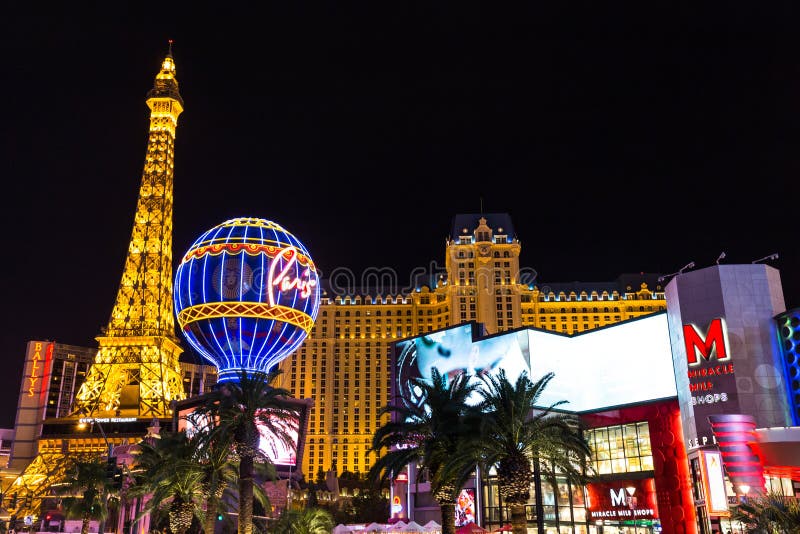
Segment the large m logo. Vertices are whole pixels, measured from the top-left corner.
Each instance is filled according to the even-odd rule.
[[[712,350],[715,351],[716,360],[727,360],[731,358],[727,353],[727,351],[721,317],[711,320],[704,340],[695,328],[694,325],[688,324],[683,325],[683,331],[688,363],[691,366],[701,364],[701,359],[707,361],[712,357]]]
[[[613,488],[608,491],[610,491],[611,502],[612,506],[625,506],[627,503],[627,497],[624,488],[619,488],[616,494]]]

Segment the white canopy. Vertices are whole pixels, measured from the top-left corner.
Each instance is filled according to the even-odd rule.
[[[402,530],[404,532],[416,532],[420,533],[425,532],[425,528],[421,525],[412,520],[407,524],[405,526]]]
[[[375,522],[374,522],[363,528],[364,532],[385,532],[386,530],[386,525]]]
[[[389,532],[403,532],[406,526],[406,523],[402,521],[393,524],[386,530]]]
[[[333,528],[332,534],[347,534],[351,532],[352,532],[348,526],[343,524],[340,524]]]

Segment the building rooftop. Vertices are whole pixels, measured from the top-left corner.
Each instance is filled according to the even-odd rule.
[[[471,234],[478,226],[481,218],[485,218],[487,226],[489,226],[494,234],[508,235],[511,240],[515,238],[514,230],[510,214],[506,213],[475,213],[473,214],[458,214],[454,216],[450,236],[451,239],[455,240],[462,235]]]

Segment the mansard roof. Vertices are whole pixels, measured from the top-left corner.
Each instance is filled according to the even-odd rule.
[[[510,214],[506,213],[475,213],[471,214],[458,214],[453,217],[450,238],[456,241],[460,235],[472,234],[479,225],[480,218],[486,218],[486,223],[492,230],[493,234],[507,235],[512,239],[516,237],[514,231]],[[467,233],[463,232],[464,228],[467,228]]]

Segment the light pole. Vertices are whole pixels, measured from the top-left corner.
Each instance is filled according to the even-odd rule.
[[[110,463],[113,461],[116,463],[113,457],[113,447],[108,440],[101,423],[94,418],[80,419],[79,427],[84,429],[88,419],[90,432],[91,432],[96,422],[107,448],[107,462]],[[104,534],[106,519],[102,516],[98,524],[98,534]],[[109,496],[104,485],[103,490],[102,506],[107,507],[108,503],[108,498]],[[107,508],[103,513],[104,516],[107,512]]]
[[[108,458],[111,458],[113,453],[113,447],[108,440],[106,435],[100,422],[93,418],[86,418],[80,420],[78,425],[80,429],[86,428],[87,422],[89,423],[89,431],[91,432],[96,422],[98,427],[106,445],[107,449]]]

